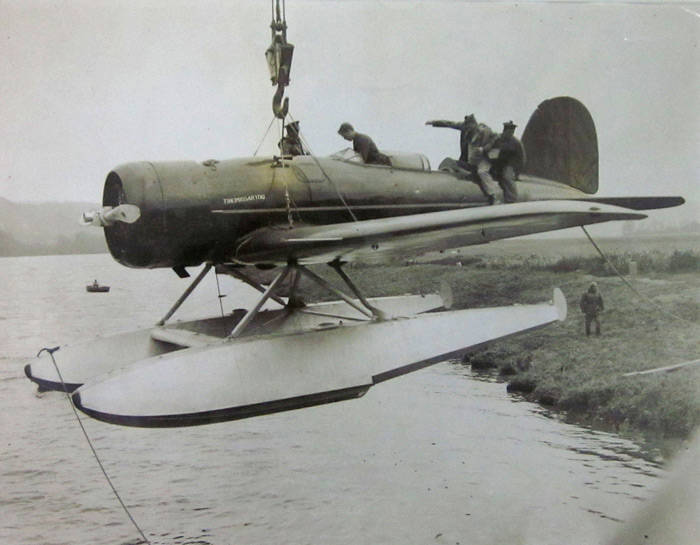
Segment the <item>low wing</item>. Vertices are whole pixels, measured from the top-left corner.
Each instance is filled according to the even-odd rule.
[[[293,260],[303,263],[324,263],[339,259],[345,261],[381,262],[396,257],[406,258],[426,252],[486,243],[495,240],[615,220],[643,219],[647,216],[629,209],[604,203],[568,200],[539,201],[480,207],[326,225],[275,226],[258,229],[243,239],[238,246],[234,258],[241,263],[268,263],[283,264]]]

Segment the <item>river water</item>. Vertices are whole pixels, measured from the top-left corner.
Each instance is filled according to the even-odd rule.
[[[659,463],[644,457],[640,447],[614,435],[565,424],[537,406],[507,395],[503,384],[473,376],[467,367],[448,362],[375,386],[361,399],[251,419],[192,428],[155,430],[118,427],[82,418],[106,469],[137,522],[153,544],[333,544],[366,543],[453,544],[604,544],[658,487],[665,473]],[[170,271],[142,271],[123,268],[106,255],[1,258],[0,319],[0,544],[136,544],[140,537],[116,501],[80,431],[66,398],[56,392],[37,395],[34,387],[22,374],[23,362],[40,348],[154,324],[187,285]],[[175,318],[217,314],[218,302],[215,279],[209,276]],[[251,290],[223,277],[220,281],[226,309],[248,305],[256,297]],[[109,294],[87,294],[83,286],[94,279],[113,287]]]

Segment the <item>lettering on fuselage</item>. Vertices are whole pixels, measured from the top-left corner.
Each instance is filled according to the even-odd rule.
[[[261,201],[265,200],[265,194],[252,194],[248,195],[226,198],[223,199],[223,203],[226,205],[251,202],[254,201]]]

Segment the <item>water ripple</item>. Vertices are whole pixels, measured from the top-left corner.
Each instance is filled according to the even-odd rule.
[[[577,536],[579,544],[597,543],[602,532],[619,524],[652,492],[663,470],[639,457],[640,448],[617,437],[565,424],[528,402],[513,403],[502,384],[446,363],[377,386],[360,400],[197,428],[149,430],[111,426],[86,418],[82,419],[112,480],[138,522],[154,544],[207,545],[230,543],[427,543],[448,541],[484,545],[497,543],[504,518],[515,528],[527,528],[527,535],[513,535],[513,542],[560,545],[563,536]],[[32,356],[41,345],[75,342],[83,335],[107,334],[156,321],[183,289],[169,271],[126,271],[106,256],[56,256],[49,258],[4,260],[4,271],[17,287],[24,281],[27,263],[37,266],[31,285],[52,285],[51,290],[9,292],[0,284],[0,299],[14,305],[3,309],[3,326],[14,332],[0,361],[0,474],[3,484],[0,542],[18,545],[50,544],[135,545],[142,543],[113,496],[81,434],[65,398],[51,393],[37,399],[14,356]],[[95,270],[113,286],[129,286],[118,298],[88,299],[81,284],[76,292],[75,278],[91,278]],[[234,281],[221,288],[234,294]],[[121,318],[123,308],[131,308],[130,316]]]

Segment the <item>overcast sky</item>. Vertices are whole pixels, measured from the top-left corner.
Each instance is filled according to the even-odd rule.
[[[424,126],[426,119],[443,118],[460,119],[468,112],[498,130],[504,120],[514,119],[520,134],[534,108],[545,99],[562,95],[574,96],[587,105],[597,125],[600,157],[600,195],[678,194],[698,202],[700,169],[700,4],[657,4],[500,2],[322,1],[287,0],[288,39],[296,46],[288,95],[292,112],[315,153],[323,156],[346,146],[335,131],[344,120],[372,136],[382,149],[424,152],[435,168],[443,156],[458,154],[458,133]],[[0,1],[0,196],[16,201],[100,201],[104,177],[116,164],[138,160],[229,158],[254,154],[272,118],[272,94],[264,53],[270,41],[270,1],[84,0]],[[259,154],[273,153],[278,133],[266,138]]]

